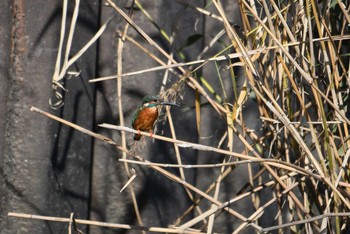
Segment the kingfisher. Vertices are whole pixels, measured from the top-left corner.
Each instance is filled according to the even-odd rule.
[[[163,105],[176,106],[180,106],[177,104],[163,101],[157,96],[146,95],[142,100],[142,104],[141,105],[135,112],[132,119],[132,126],[135,130],[142,131],[146,131],[152,133],[155,121],[157,120],[159,113],[159,109],[158,107]],[[140,133],[134,135],[134,140],[138,141],[141,137]]]

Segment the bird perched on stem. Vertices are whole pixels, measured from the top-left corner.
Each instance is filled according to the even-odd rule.
[[[133,116],[132,121],[132,126],[135,130],[142,131],[146,131],[152,133],[155,121],[157,120],[159,113],[159,109],[158,107],[163,105],[176,106],[180,106],[178,105],[179,104],[162,101],[158,96],[154,96],[149,95],[147,96],[143,97],[141,106],[136,110]],[[140,135],[139,133],[134,135],[134,140],[138,140],[137,141],[141,138],[141,133]]]

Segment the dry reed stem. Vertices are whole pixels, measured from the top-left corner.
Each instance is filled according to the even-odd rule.
[[[125,38],[137,46],[148,55],[160,64],[162,66],[153,67],[136,71],[125,73],[118,75],[114,75],[90,79],[89,82],[92,83],[116,79],[120,77],[128,77],[145,73],[164,70],[170,69],[171,71],[175,68],[183,67],[188,66],[210,62],[221,61],[225,61],[231,59],[239,58],[244,56],[244,54],[240,52],[232,53],[221,55],[216,56],[205,59],[200,59],[192,61],[186,62],[180,62],[169,64],[164,63],[157,57],[143,47],[137,42],[132,38],[126,35],[125,34]],[[246,56],[251,56],[265,54],[280,47],[276,46],[267,46],[269,47],[256,49],[248,50],[247,49]],[[350,40],[350,35],[346,35],[345,37],[333,36],[331,38],[327,37],[318,38],[314,38],[312,42],[320,42],[330,40],[336,41],[343,40]],[[296,47],[304,43],[302,42],[294,42],[290,43],[284,44],[282,46],[287,48],[290,47]]]
[[[151,227],[135,226],[130,225],[126,224],[111,223],[79,219],[74,219],[76,224],[81,224],[95,226],[112,228],[119,229],[132,230],[136,230],[148,232],[169,233],[204,233],[202,232],[194,229],[184,230],[180,230],[176,228]],[[72,219],[71,218],[67,218],[47,216],[28,214],[12,212],[8,212],[8,216],[13,217],[31,219],[48,221],[57,222],[71,223]]]
[[[124,163],[125,172],[129,179],[126,185],[123,187],[128,186],[130,193],[134,209],[136,215],[137,221],[140,226],[144,225],[143,224],[136,195],[133,184],[131,184],[131,182],[136,176],[137,175],[132,175],[131,171],[127,163]],[[117,63],[116,67],[117,69],[118,75],[122,74],[123,68],[122,60],[123,56],[123,48],[124,44],[125,36],[129,27],[129,24],[125,24],[121,37],[118,38],[117,53],[116,51],[117,57]],[[124,114],[122,102],[122,80],[120,76],[117,80],[117,95],[116,99],[118,100],[118,106],[119,120],[121,125],[124,126]],[[126,149],[126,137],[125,133],[121,133],[121,146]],[[126,152],[123,152],[122,155],[123,158],[126,158],[127,156]],[[122,188],[121,192],[124,189]]]

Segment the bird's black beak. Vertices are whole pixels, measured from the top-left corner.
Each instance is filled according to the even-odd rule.
[[[165,102],[161,102],[160,105],[164,105],[173,106],[178,106],[176,107],[181,106],[179,104],[175,103]]]

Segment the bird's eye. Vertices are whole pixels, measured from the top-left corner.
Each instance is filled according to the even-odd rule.
[[[158,100],[156,99],[152,100],[155,102],[158,102]]]

